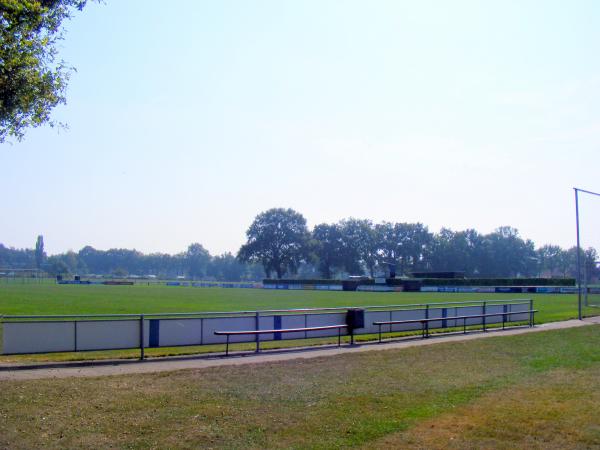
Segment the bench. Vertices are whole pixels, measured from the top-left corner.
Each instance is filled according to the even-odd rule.
[[[341,330],[349,327],[345,323],[340,325],[335,325],[311,327],[296,328],[261,330],[224,331],[214,331],[215,335],[226,335],[226,350],[225,355],[228,356],[228,351],[230,339],[230,336],[251,335],[257,336],[256,347],[256,352],[260,352],[259,344],[260,340],[258,338],[259,335],[264,334],[286,333],[315,331],[328,330],[338,330],[338,346],[341,346]]]
[[[418,319],[401,320],[381,321],[373,322],[373,325],[377,325],[379,328],[379,342],[382,343],[382,326],[387,325],[402,324],[421,323],[422,327],[422,337],[424,338],[429,337],[429,323],[436,321],[459,320],[463,320],[463,332],[466,333],[466,320],[474,318],[483,318],[483,331],[486,331],[486,326],[485,317],[497,317],[502,316],[502,329],[504,329],[507,317],[518,314],[529,314],[529,326],[534,327],[534,314],[539,310],[527,310],[525,311],[506,312],[456,316]]]

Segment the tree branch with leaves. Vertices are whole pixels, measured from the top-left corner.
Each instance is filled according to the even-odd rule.
[[[82,10],[86,4],[87,0],[0,0],[0,144],[10,137],[21,140],[28,128],[33,128],[46,124],[52,126],[58,125],[51,117],[51,112],[57,105],[66,103],[66,89],[70,74],[74,69],[58,58],[57,42],[63,39],[64,33],[62,26],[64,20],[70,18],[75,11]]]

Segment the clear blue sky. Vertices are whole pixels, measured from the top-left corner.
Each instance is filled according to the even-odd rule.
[[[70,124],[67,131],[44,128],[30,131],[23,142],[0,146],[1,193],[0,243],[32,248],[37,234],[43,234],[50,254],[93,244],[95,248],[124,247],[146,251],[178,252],[197,240],[213,253],[237,250],[253,217],[271,207],[291,207],[303,213],[311,226],[351,216],[381,221],[421,221],[434,232],[443,226],[488,232],[501,225],[511,225],[538,244],[555,243],[566,247],[574,244],[573,185],[600,191],[600,2],[596,1],[210,1],[106,0],[104,5],[91,4],[68,24],[60,55],[77,69],[68,89],[68,104],[56,111],[55,118]],[[584,200],[585,224],[598,230],[595,243],[588,234],[585,243],[600,246],[600,200]]]

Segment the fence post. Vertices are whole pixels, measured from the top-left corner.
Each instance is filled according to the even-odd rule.
[[[141,313],[139,322],[140,326],[140,360],[144,360],[145,355],[144,350],[144,342],[145,338],[144,333],[144,315],[142,314]]]
[[[483,330],[485,333],[486,329],[486,316],[485,318],[486,310],[486,303],[484,300],[483,305],[482,313],[484,316],[482,317],[483,321],[482,322],[483,326]]]
[[[533,299],[530,299],[529,302],[530,318],[530,322],[529,326],[532,327],[533,327],[534,323],[534,313],[532,312],[533,310]]]
[[[260,335],[258,334],[257,333],[255,338],[256,344],[256,348],[255,352],[258,353],[259,353],[260,349],[259,344],[260,346]],[[255,318],[255,328],[258,332],[259,328],[259,311],[256,311]]]

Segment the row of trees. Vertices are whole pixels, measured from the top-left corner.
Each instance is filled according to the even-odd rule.
[[[532,241],[521,238],[517,230],[511,227],[501,227],[489,234],[482,234],[472,229],[456,231],[445,228],[434,234],[422,223],[397,223],[385,222],[374,225],[370,220],[350,218],[332,224],[322,223],[309,230],[304,217],[294,210],[275,208],[259,214],[247,230],[247,241],[239,250],[237,257],[230,253],[213,256],[199,243],[191,244],[186,251],[173,255],[162,253],[144,254],[136,250],[120,249],[98,250],[88,245],[77,252],[72,251],[47,257],[44,251],[43,237],[39,236],[34,249],[13,250],[0,244],[0,268],[42,268],[52,274],[153,275],[164,277],[184,276],[195,279],[210,279],[235,281],[287,276],[335,278],[351,275],[375,275],[386,270],[390,264],[395,265],[397,274],[402,275],[415,271],[463,271],[469,277],[502,277],[539,276],[576,277],[577,248],[566,250],[554,245],[547,245],[536,249]],[[593,247],[582,252],[583,269],[588,280],[594,280],[600,275],[596,263],[598,256]]]
[[[315,226],[311,233],[308,229],[304,217],[294,210],[275,208],[259,214],[247,231],[247,243],[243,245],[238,253],[238,260],[262,265],[267,277],[276,276],[294,275],[301,271],[306,273],[306,265],[316,267],[319,277],[330,278],[346,274],[374,276],[377,271],[382,271],[392,263],[400,276],[415,271],[464,271],[467,276],[493,277],[542,276],[576,276],[577,248],[565,250],[557,246],[547,245],[537,249],[531,240],[522,239],[515,228],[503,226],[488,234],[482,234],[473,229],[454,231],[444,228],[438,233],[432,233],[422,223],[397,223],[385,222],[374,225],[370,220],[350,218],[333,224],[323,223]],[[596,264],[598,257],[595,249],[590,248],[582,252],[583,267],[589,280],[600,276]]]
[[[186,251],[174,255],[163,253],[144,254],[136,250],[122,249],[97,250],[88,245],[77,252],[70,251],[48,257],[43,250],[43,239],[40,235],[36,244],[36,249],[18,249],[8,248],[0,244],[0,269],[37,267],[45,270],[52,275],[81,274],[93,274],[120,277],[128,275],[155,275],[162,278],[173,278],[183,276],[194,279],[209,279],[233,281],[252,280],[260,280],[263,276],[262,267],[243,263],[230,253],[213,256],[200,244],[196,243],[189,245]]]

